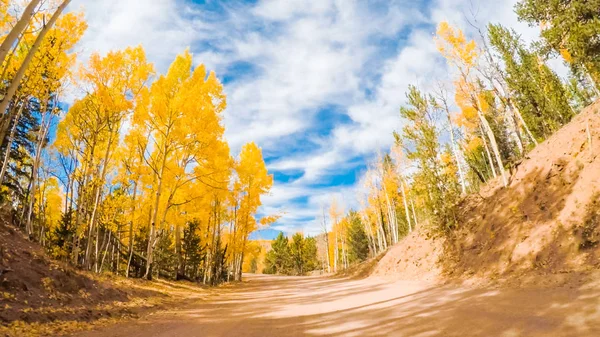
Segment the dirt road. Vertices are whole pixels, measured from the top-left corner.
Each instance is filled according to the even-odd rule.
[[[78,337],[170,337],[201,336],[206,337],[233,336],[414,336],[600,336],[600,288],[599,284],[549,289],[476,289],[451,286],[440,286],[404,281],[390,283],[382,280],[344,280],[315,277],[281,277],[256,275],[247,277],[243,284],[225,289],[186,309],[177,309],[152,315],[138,321],[126,322],[98,331],[74,335]]]

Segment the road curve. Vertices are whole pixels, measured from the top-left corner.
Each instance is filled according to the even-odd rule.
[[[247,277],[243,284],[225,288],[192,306],[184,309],[175,309],[148,316],[140,320],[125,322],[99,330],[73,335],[77,337],[98,337],[102,336],[121,337],[197,337],[340,336],[490,336],[600,336],[600,286],[570,287],[547,289],[478,289],[436,285],[405,281],[391,282],[376,279],[346,280],[318,277],[285,277],[256,275]]]

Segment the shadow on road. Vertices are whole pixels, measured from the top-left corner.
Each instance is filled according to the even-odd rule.
[[[481,289],[428,285],[404,281],[391,284],[372,280],[344,280],[315,277],[302,278],[254,276],[242,284],[224,289],[208,300],[197,304],[192,308],[171,311],[142,320],[79,336],[155,336],[159,337],[180,336],[600,336],[599,310],[600,305],[598,284],[587,284],[574,288],[566,287],[550,289]]]

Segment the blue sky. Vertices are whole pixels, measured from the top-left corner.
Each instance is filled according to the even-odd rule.
[[[537,31],[517,22],[512,10],[515,0],[453,0],[392,1],[310,0],[196,1],[173,0],[74,0],[70,8],[84,7],[90,27],[78,49],[83,57],[94,51],[105,52],[126,46],[142,44],[159,71],[164,72],[175,56],[187,47],[193,52],[196,64],[202,63],[215,72],[224,84],[228,105],[224,118],[227,139],[236,153],[245,142],[254,141],[262,148],[270,172],[274,174],[275,185],[260,211],[265,214],[284,214],[272,229],[253,236],[270,238],[276,231],[316,233],[320,232],[321,208],[335,198],[347,209],[359,206],[361,180],[369,162],[379,152],[387,150],[392,142],[392,131],[402,127],[398,111],[409,83],[426,89],[438,83],[447,85],[449,76],[444,62],[437,54],[433,41],[435,26],[443,19],[470,32],[467,20],[475,16],[480,26],[492,21],[515,27],[527,40],[536,36]]]

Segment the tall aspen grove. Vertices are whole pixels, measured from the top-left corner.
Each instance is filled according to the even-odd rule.
[[[600,0],[211,0],[0,0],[0,337],[170,337],[473,336],[600,336]]]
[[[188,279],[214,285],[224,280],[240,280],[248,252],[261,252],[248,240],[251,233],[277,222],[281,214],[260,214],[261,198],[269,193],[274,181],[265,164],[260,146],[250,141],[236,154],[232,154],[224,134],[223,113],[227,107],[225,90],[215,74],[194,61],[191,51],[182,49],[163,75],[157,72],[140,45],[80,58],[76,47],[87,29],[84,12],[63,10],[71,1],[29,1],[24,5],[2,0],[0,136],[2,197],[6,211],[31,240],[39,242],[52,257],[97,274],[106,271],[130,277]],[[444,235],[457,228],[457,204],[489,182],[497,180],[508,187],[512,170],[534,148],[558,130],[599,96],[599,64],[593,37],[597,22],[570,22],[579,29],[567,30],[559,28],[579,12],[596,17],[593,4],[583,3],[572,9],[575,13],[561,11],[559,3],[543,6],[536,0],[522,0],[515,8],[520,20],[540,27],[542,39],[528,46],[514,29],[493,23],[470,30],[472,37],[446,21],[438,22],[432,41],[449,70],[448,76],[424,88],[410,84],[396,116],[402,127],[389,135],[391,146],[371,157],[354,196],[356,209],[344,209],[344,203],[334,199],[314,216],[322,222],[311,247],[322,241],[317,263],[308,263],[315,269],[334,273],[387,250],[418,227],[428,228],[433,235]],[[547,63],[557,57],[569,68],[568,78],[561,78]],[[267,269],[275,272],[275,257],[271,256]],[[291,254],[284,264],[294,266]]]
[[[63,12],[70,1],[30,1],[22,8],[19,1],[2,0],[0,4],[0,83],[1,195],[4,211],[30,239],[39,243],[53,258],[94,273],[108,272],[129,277],[185,279],[214,284],[229,280],[240,280],[250,233],[275,221],[277,216],[258,216],[261,199],[273,186],[273,178],[267,171],[260,146],[252,142],[245,144],[238,154],[232,154],[224,136],[223,113],[227,106],[225,92],[215,73],[194,62],[190,50],[181,50],[164,74],[158,73],[141,46],[134,46],[101,54],[93,52],[85,60],[78,55],[76,45],[85,33],[87,26],[84,13],[77,11]]]
[[[460,204],[469,195],[477,195],[482,187],[498,182],[507,189],[514,171],[534,148],[572,120],[581,110],[600,98],[600,65],[597,51],[590,50],[598,45],[598,2],[571,1],[572,6],[558,1],[524,0],[517,3],[516,10],[520,20],[541,27],[541,40],[528,45],[515,30],[497,23],[480,26],[470,21],[472,36],[467,36],[461,29],[445,21],[439,22],[432,41],[449,69],[448,78],[440,78],[422,89],[415,85],[409,85],[404,104],[398,109],[398,117],[403,126],[392,133],[393,142],[387,151],[380,152],[369,165],[357,191],[360,207],[343,213],[337,200],[331,200],[329,214],[322,213],[323,223],[330,222],[332,231],[322,235],[327,249],[322,258],[327,268],[334,271],[347,268],[352,257],[360,256],[359,261],[382,254],[416,228],[421,228],[433,237],[451,236],[460,225],[458,218]],[[557,59],[569,68],[568,78],[561,78],[549,65],[550,60]],[[590,19],[575,22],[579,16]]]

